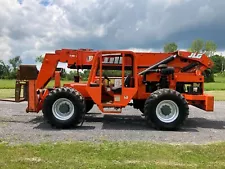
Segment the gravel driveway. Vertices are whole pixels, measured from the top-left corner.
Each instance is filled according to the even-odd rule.
[[[0,102],[0,140],[12,143],[19,143],[23,142],[35,143],[53,141],[53,142],[58,141],[86,140],[91,141],[112,140],[117,141],[148,141],[155,142],[178,143],[191,143],[198,144],[225,140],[225,102],[215,102],[215,109],[214,113],[207,113],[196,108],[190,106],[190,116],[182,130],[174,132],[166,131],[157,131],[146,126],[145,121],[138,110],[132,109],[132,107],[126,107],[121,115],[102,115],[95,106],[87,117],[82,127],[76,129],[64,130],[59,130],[53,129],[43,121],[42,114],[25,113],[26,103],[18,103]]]

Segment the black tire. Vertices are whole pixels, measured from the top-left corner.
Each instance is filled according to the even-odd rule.
[[[142,100],[144,99],[140,100],[133,100],[133,106],[136,110],[137,109],[142,113],[140,114],[144,114],[144,109],[145,101],[147,100]]]
[[[180,129],[184,122],[187,118],[189,114],[189,107],[187,102],[185,98],[178,92],[174,90],[168,89],[160,89],[156,91],[152,93],[151,93],[150,97],[146,100],[144,108],[144,114],[147,121],[147,124],[152,126],[153,127],[158,130],[176,130]],[[159,116],[157,112],[159,112],[157,108],[157,107],[162,101],[167,102],[166,104],[170,104],[170,100],[171,102],[172,100],[171,105],[177,106],[177,116],[174,116],[174,119],[171,121],[166,121],[160,120]],[[164,104],[164,109],[166,111],[165,109],[165,105]],[[162,110],[163,110],[163,109],[159,109]]]
[[[144,110],[145,100],[140,100],[138,104],[139,106],[138,110],[139,108],[139,110],[142,114],[143,115],[144,114]]]
[[[139,108],[139,109],[143,116],[144,112],[144,108]]]
[[[87,113],[93,108],[94,104],[95,103],[91,100],[86,100],[86,113]]]
[[[65,87],[61,87],[63,88],[58,88],[51,91],[50,91],[49,95],[45,98],[43,105],[43,109],[42,110],[44,117],[48,122],[50,124],[54,127],[59,128],[68,128],[75,127],[82,122],[83,119],[86,111],[85,105],[85,101],[81,94],[77,91],[73,89]],[[70,103],[71,108],[73,108],[71,112],[72,115],[68,117],[68,119],[57,118],[55,114],[58,113],[57,111],[53,111],[52,108],[54,104],[59,99],[66,99],[67,102]],[[57,112],[56,113],[52,113],[55,112]]]

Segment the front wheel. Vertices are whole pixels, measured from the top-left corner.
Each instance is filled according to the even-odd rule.
[[[57,128],[68,128],[76,126],[80,123],[81,123],[83,119],[86,112],[85,107],[85,103],[84,99],[79,92],[73,89],[69,88],[66,88],[62,87],[64,88],[59,88],[51,91],[47,97],[45,98],[42,111],[46,120],[53,126]]]
[[[176,130],[180,128],[188,116],[189,114],[189,109],[188,104],[184,97],[178,92],[174,90],[168,89],[161,89],[152,93],[150,97],[146,100],[144,108],[144,114],[149,125],[153,125],[154,128],[162,130]]]

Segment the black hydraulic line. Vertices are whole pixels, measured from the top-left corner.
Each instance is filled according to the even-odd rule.
[[[176,55],[173,55],[169,57],[151,66],[138,74],[141,75],[142,75],[148,72],[152,69],[156,69],[160,64],[165,64],[175,59],[176,57]]]
[[[200,64],[197,62],[193,62],[195,63],[192,63],[188,65],[187,66],[182,68],[181,71],[181,72],[185,72],[189,70],[198,65]]]

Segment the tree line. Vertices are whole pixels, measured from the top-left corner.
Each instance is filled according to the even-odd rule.
[[[215,54],[217,50],[217,45],[215,42],[208,40],[210,41],[205,41],[201,39],[197,39],[193,41],[188,49],[191,52],[206,53],[206,55],[210,57],[214,64],[213,68],[209,70],[208,69],[205,78],[206,76],[206,82],[210,82],[214,81],[214,74],[219,73],[223,73],[225,69],[225,59],[222,55]],[[22,64],[22,60],[20,56],[16,56],[16,57],[9,59],[7,64],[2,60],[0,60],[0,79],[16,79],[16,76],[17,70],[20,64]],[[174,42],[169,42],[171,43],[166,43],[163,48],[164,52],[173,52],[178,50],[178,45]],[[73,71],[67,72],[63,71],[62,75],[62,79],[67,80],[74,80],[74,76],[75,76],[77,72],[72,70]],[[89,76],[90,70],[85,70],[79,73],[79,74],[82,78],[82,80],[87,80],[88,76]],[[115,70],[111,71],[107,71],[109,72],[111,76],[116,76],[121,73],[120,72]],[[44,58],[42,57],[44,56],[39,56],[35,58],[36,63],[42,63]]]
[[[13,58],[8,60],[8,64],[7,64],[2,60],[0,60],[0,79],[16,79],[17,73],[18,68],[21,63],[22,65],[22,60],[20,56],[17,56]]]

